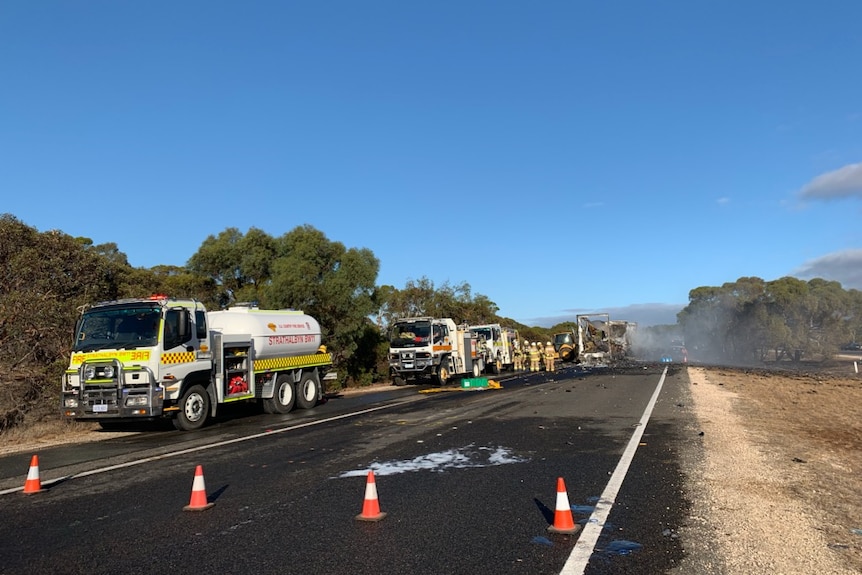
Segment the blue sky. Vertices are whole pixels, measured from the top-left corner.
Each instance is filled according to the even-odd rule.
[[[184,265],[205,239],[229,227],[261,229],[276,237],[306,223],[349,247],[369,247],[382,262],[378,283],[399,286],[424,276],[438,285],[468,283],[500,307],[500,314],[530,325],[548,325],[594,311],[643,324],[672,323],[694,287],[720,285],[748,275],[773,280],[788,275],[839,280],[845,288],[862,289],[862,82],[860,70],[862,3],[833,1],[489,1],[161,2],[7,0],[0,8],[0,210],[42,231],[56,229],[100,243],[115,242],[133,266]]]

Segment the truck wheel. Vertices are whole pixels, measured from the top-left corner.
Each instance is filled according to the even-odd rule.
[[[473,366],[472,370],[473,376],[474,378],[478,378],[481,374],[481,371],[478,362],[473,362]]]
[[[441,364],[438,368],[436,376],[436,380],[438,385],[442,386],[446,384],[449,378],[449,372],[447,367],[441,363]]]
[[[276,379],[274,392],[272,398],[267,398],[263,400],[264,408],[267,413],[278,414],[288,414],[293,408],[296,401],[296,392],[292,382],[290,376],[286,374],[281,374]]]
[[[392,379],[392,381],[393,385],[398,386],[403,386],[407,383],[406,382],[405,378],[398,375],[394,375]]]
[[[496,358],[493,364],[493,373],[497,375],[499,375],[502,371],[502,362],[500,358],[498,358],[500,357]]]
[[[312,373],[304,373],[301,378],[297,388],[297,403],[300,408],[305,409],[313,408],[317,403],[320,391],[319,384],[317,380]]]
[[[179,405],[179,411],[173,421],[175,427],[180,430],[185,431],[190,431],[199,429],[205,424],[209,416],[210,404],[210,398],[205,388],[200,385],[193,385],[186,390],[181,399]]]

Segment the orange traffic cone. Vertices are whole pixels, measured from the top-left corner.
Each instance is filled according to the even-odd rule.
[[[38,455],[33,455],[31,461],[28,473],[23,490],[23,494],[34,494],[42,491],[41,483],[39,475]]]
[[[362,514],[356,516],[356,520],[371,521],[379,521],[385,517],[386,513],[380,511],[375,479],[373,471],[369,470],[367,478]]]
[[[214,505],[214,503],[208,502],[206,492],[204,477],[201,465],[197,465],[194,478],[190,503],[182,509],[185,511],[202,511],[208,509]]]
[[[561,476],[557,481],[556,507],[553,525],[548,527],[549,532],[569,534],[576,533],[581,527],[574,524],[573,517],[566,490],[564,481]]]

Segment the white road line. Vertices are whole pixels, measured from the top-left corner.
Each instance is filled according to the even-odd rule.
[[[667,367],[665,367],[655,390],[618,464],[578,540],[563,568],[559,575],[583,575],[596,544],[627,473],[664,383],[667,372]]]
[[[287,427],[236,438],[219,442],[145,458],[124,463],[95,469],[50,480],[40,482],[43,487],[64,481],[94,475],[178,456],[255,439],[280,433],[362,415],[402,405],[410,401],[404,401],[371,408],[318,420],[311,421]],[[23,484],[21,487],[0,491],[0,496],[24,490]]]

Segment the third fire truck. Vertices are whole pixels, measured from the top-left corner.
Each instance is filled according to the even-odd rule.
[[[514,362],[514,344],[518,337],[518,332],[512,328],[504,327],[499,324],[470,325],[470,331],[476,335],[487,351],[487,362],[489,370],[495,374],[499,374],[505,369],[512,369]]]

